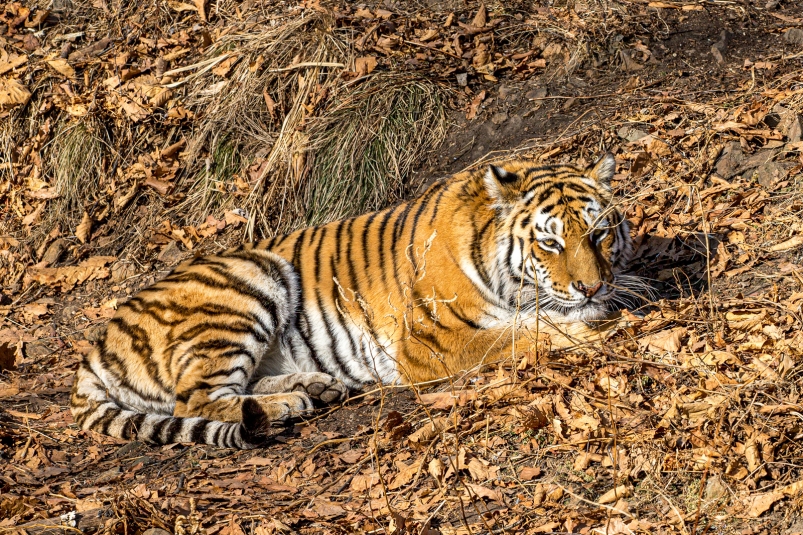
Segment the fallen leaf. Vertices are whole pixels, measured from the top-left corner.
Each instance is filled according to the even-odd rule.
[[[4,61],[0,61],[0,75],[4,74],[22,65],[27,62],[29,56],[22,54],[20,55],[12,55],[9,60]]]
[[[127,98],[123,97],[121,100],[123,110],[132,122],[138,122],[143,120],[149,116],[149,112],[135,102]]]
[[[487,19],[487,10],[484,3],[479,6],[478,11],[472,21],[471,25],[476,28],[482,28],[485,26]]]
[[[482,485],[471,483],[464,483],[470,489],[469,496],[474,495],[483,498],[487,498],[498,502],[504,505],[504,497],[499,489],[490,489]]]
[[[603,504],[614,503],[620,499],[629,497],[632,493],[632,488],[627,485],[620,485],[608,491],[598,498],[597,503]]]
[[[519,474],[519,479],[523,481],[529,481],[537,477],[541,474],[541,469],[537,467],[523,467]]]
[[[357,72],[361,76],[369,74],[376,68],[377,64],[377,60],[375,56],[362,56],[355,59],[355,68]]]
[[[408,439],[410,443],[416,445],[425,444],[429,442],[437,436],[444,430],[451,426],[451,422],[446,418],[441,418],[439,417],[423,424],[421,428],[420,428],[409,436]]]
[[[23,105],[27,103],[31,96],[30,91],[23,85],[15,80],[4,79],[0,79],[0,111],[6,110],[19,105]]]
[[[679,351],[682,346],[682,338],[687,334],[688,329],[684,327],[677,327],[672,329],[655,333],[644,337],[638,340],[640,346],[656,353],[675,352]]]
[[[470,120],[474,119],[477,115],[480,106],[486,96],[486,91],[482,89],[472,100],[469,106],[469,109],[466,115],[466,119]]]
[[[777,492],[770,492],[751,496],[744,501],[747,508],[747,515],[751,517],[755,518],[761,515],[772,507],[771,506],[784,497],[783,493]]]
[[[371,474],[359,474],[354,477],[350,484],[350,489],[355,492],[363,492],[378,484],[379,482],[379,478],[378,474],[373,473]]]
[[[213,67],[212,72],[216,75],[222,77],[226,77],[230,71],[233,66],[239,61],[240,57],[235,55],[228,58],[224,60],[214,68]],[[202,0],[196,0],[199,2]]]
[[[83,215],[82,219],[76,229],[75,234],[77,238],[81,243],[85,243],[88,241],[92,227],[92,222],[91,218],[86,210]]]
[[[803,235],[796,235],[791,238],[770,247],[770,251],[774,252],[778,252],[785,251],[796,248],[803,245]]]
[[[400,470],[393,479],[388,486],[388,490],[396,490],[410,483],[414,476],[420,472],[424,461],[424,459],[422,458],[408,465],[406,465],[400,461],[397,461],[397,465],[400,469]]]
[[[52,69],[66,77],[70,79],[74,79],[76,75],[74,68],[68,63],[66,59],[58,58],[60,59],[50,60],[46,62]]]

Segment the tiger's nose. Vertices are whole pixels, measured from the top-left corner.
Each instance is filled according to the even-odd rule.
[[[588,286],[581,281],[575,281],[573,283],[576,289],[582,293],[585,297],[590,298],[594,296],[603,286],[603,281],[599,281],[592,286]]]

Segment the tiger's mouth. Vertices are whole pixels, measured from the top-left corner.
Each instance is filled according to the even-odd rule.
[[[603,294],[589,298],[585,297],[575,300],[567,298],[539,285],[538,289],[534,286],[530,288],[523,289],[519,303],[524,312],[542,312],[559,314],[569,320],[576,321],[590,321],[606,319],[615,308],[614,289],[610,288]]]

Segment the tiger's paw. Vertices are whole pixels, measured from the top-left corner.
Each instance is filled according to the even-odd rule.
[[[348,389],[343,382],[336,378],[327,374],[319,373],[305,374],[303,381],[299,381],[292,389],[294,391],[305,391],[311,398],[316,399],[328,404],[338,403],[346,399],[348,395]]]
[[[289,392],[287,393],[267,395],[260,399],[260,404],[268,417],[272,425],[282,425],[286,423],[291,419],[310,413],[314,407],[312,400],[305,392]]]
[[[328,374],[316,372],[308,372],[274,376],[263,377],[254,386],[252,391],[256,394],[271,394],[285,392],[303,392],[313,399],[321,401],[328,404],[337,403],[346,399],[348,395],[348,389],[343,382]]]
[[[243,439],[247,442],[247,447],[256,447],[266,444],[269,438],[268,429],[271,423],[267,414],[258,401],[252,398],[246,398],[243,402],[241,410],[242,410]]]

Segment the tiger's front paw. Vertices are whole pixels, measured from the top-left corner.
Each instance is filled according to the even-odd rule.
[[[328,404],[338,403],[346,399],[348,395],[348,389],[343,382],[336,378],[327,374],[319,373],[305,374],[303,381],[299,381],[293,388],[293,391],[302,391],[307,393],[311,398],[316,399]]]
[[[291,419],[308,414],[312,411],[314,407],[311,398],[304,392],[289,392],[280,394],[271,394],[260,399],[260,404],[272,425],[282,425],[286,423]]]
[[[321,401],[328,404],[337,403],[346,399],[348,395],[348,389],[343,382],[328,374],[317,372],[301,372],[283,375],[262,377],[252,388],[253,394],[275,394],[287,392],[303,392],[313,399]]]

